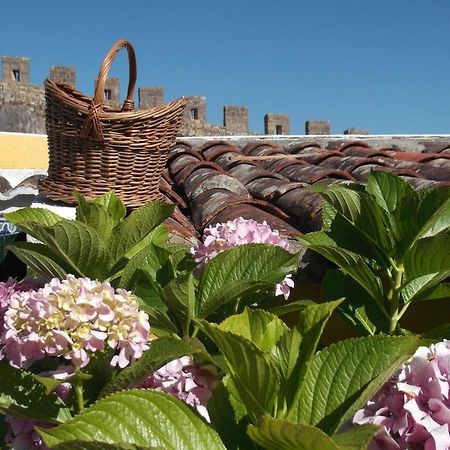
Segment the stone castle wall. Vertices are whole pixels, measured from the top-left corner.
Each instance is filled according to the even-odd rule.
[[[22,57],[4,57],[2,59],[2,79],[0,83],[0,131],[5,131],[31,133],[45,133],[45,97],[43,88],[30,84],[30,67],[28,58]],[[244,106],[225,106],[223,110],[223,126],[208,123],[206,98],[201,96],[189,96],[184,113],[179,136],[238,135],[253,135],[248,126],[248,108]],[[151,86],[138,88],[139,108],[147,109],[164,103],[164,91],[162,87]],[[282,114],[267,114],[264,118],[265,135],[289,135],[289,116]],[[50,66],[49,78],[75,87],[76,75],[76,68],[63,66]],[[116,78],[107,78],[104,89],[105,104],[116,108],[120,107],[119,94],[120,80]],[[329,121],[306,121],[305,134],[331,134]],[[362,134],[368,134],[367,130],[353,129],[345,130],[349,135],[358,132]]]
[[[30,133],[45,133],[45,101],[43,89],[32,85],[26,85],[19,83],[0,82],[0,131],[4,131]]]

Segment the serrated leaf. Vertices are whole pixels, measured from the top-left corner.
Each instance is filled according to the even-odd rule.
[[[449,284],[442,283],[440,282],[450,277],[450,270],[437,273],[433,273],[421,276],[413,279],[401,288],[401,296],[405,304],[411,301],[420,301],[440,299],[450,297],[450,288]]]
[[[150,375],[165,364],[184,355],[190,355],[201,351],[196,347],[190,345],[179,339],[171,337],[161,337],[151,342],[150,349],[146,350],[140,358],[129,367],[123,370],[110,382],[105,386],[101,393],[102,398],[114,392],[135,387],[140,384]]]
[[[366,191],[371,194],[372,194],[377,202],[383,209],[389,213],[392,213],[400,205],[403,198],[413,192],[413,191],[410,185],[400,177],[383,171],[372,171],[369,176]]]
[[[300,347],[302,340],[302,336],[297,329],[293,328],[283,335],[272,352],[272,355],[276,362],[277,367],[282,375],[282,383],[281,387],[282,391],[287,389],[286,381],[291,375],[298,362],[298,358]]]
[[[332,300],[345,297],[345,301],[340,306],[338,310],[342,317],[358,330],[360,335],[374,335],[377,331],[388,332],[390,318],[385,311],[381,310],[378,304],[370,297],[365,289],[351,277],[338,270],[328,270],[321,283],[321,287],[327,299]]]
[[[82,223],[70,220],[66,220],[58,223],[52,227],[46,229],[45,235],[41,236],[41,240],[72,270],[75,275],[82,276],[86,276],[94,279],[101,278],[104,273],[109,260],[107,251],[98,232],[94,229]]]
[[[300,312],[298,323],[296,327],[300,339],[297,339],[298,343],[298,348],[291,346],[286,348],[289,352],[293,352],[293,357],[296,359],[294,367],[288,367],[285,380],[282,386],[282,391],[285,398],[288,409],[297,404],[304,378],[309,362],[316,351],[321,335],[328,320],[336,307],[343,301],[341,300],[320,304],[314,304],[309,306]],[[289,360],[290,356],[285,354],[284,359]],[[294,333],[292,337],[297,337]],[[280,347],[281,352],[284,347]]]
[[[156,201],[147,204],[134,211],[115,228],[114,239],[111,251],[112,255],[114,261],[118,261],[122,256],[126,255],[128,259],[134,256],[137,252],[141,250],[140,244],[146,237],[152,231],[173,213],[174,205]]]
[[[114,191],[110,191],[92,200],[92,202],[99,205],[104,207],[109,213],[112,217],[114,222],[114,226],[118,225],[126,215],[126,209],[120,198],[115,195]]]
[[[257,425],[250,425],[248,429],[249,436],[257,443],[265,449],[270,450],[340,450],[331,438],[318,428],[306,424],[294,423],[288,420],[264,416]]]
[[[276,396],[281,382],[277,371],[269,355],[265,353],[254,344],[248,340],[241,336],[228,331],[223,331],[216,326],[205,321],[200,322],[202,331],[206,333],[216,344],[225,358],[228,372],[247,410],[250,417],[255,420],[265,414],[271,414]]]
[[[49,248],[43,244],[17,241],[12,245],[7,248],[13,253],[29,267],[32,269],[46,281],[48,281],[55,277],[62,279],[66,278],[67,274],[70,270],[64,261],[51,252]]]
[[[379,427],[375,425],[369,424],[357,426],[345,432],[337,434],[333,438],[334,442],[338,445],[340,450],[366,450],[370,441],[375,434],[379,431]]]
[[[326,191],[321,194],[324,200],[332,205],[338,213],[327,228],[327,232],[337,241],[338,245],[354,252],[373,255],[376,259],[381,261],[387,257],[392,252],[392,242],[390,230],[390,221],[388,216],[384,210],[374,201],[373,197],[363,191],[355,189],[351,186],[346,186],[333,184]],[[351,238],[352,232],[356,242],[353,242]]]
[[[116,220],[108,210],[100,203],[86,200],[81,194],[75,192],[75,194],[78,204],[76,208],[76,220],[85,224],[101,232],[101,236],[106,243],[109,239],[113,229],[117,224]]]
[[[378,335],[361,338],[345,340],[329,346],[314,356],[309,365],[296,407],[292,408],[288,418],[294,421],[300,421],[314,425],[329,433],[334,432],[341,419],[349,414],[349,410],[360,407],[358,400],[363,396],[365,387],[377,378],[378,385],[371,384],[370,388],[378,390],[386,379],[390,376],[391,372],[414,353],[418,345],[417,336],[407,336],[397,337]]]
[[[52,429],[40,429],[39,433],[43,437],[45,444],[51,448],[60,444],[68,444],[73,441],[82,442],[88,442],[95,440],[109,444],[147,447],[162,447],[166,449],[178,450],[182,448],[196,450],[225,449],[217,433],[210,427],[188,406],[183,402],[168,394],[151,390],[132,390],[114,394],[97,402],[63,425]]]
[[[396,225],[394,231],[397,244],[397,259],[403,259],[403,255],[407,252],[417,239],[424,237],[430,237],[448,229],[450,225],[450,188],[439,187],[429,190],[424,190],[415,191],[403,199],[401,206],[394,211],[392,218]]]
[[[52,450],[165,450],[161,447],[138,446],[134,445],[123,445],[111,444],[95,440],[89,442],[78,440],[74,440],[69,442],[56,445],[51,447]]]
[[[163,225],[159,225],[147,234],[144,238],[117,261],[116,260],[109,274],[110,279],[116,279],[120,277],[120,285],[130,285],[137,269],[140,268],[147,270],[155,278],[158,271],[161,271],[162,266],[161,259],[165,259],[165,263],[169,268],[171,273],[173,272],[168,259],[169,254],[165,255],[168,251],[155,244],[161,241],[166,241],[168,237],[168,233],[167,228]]]
[[[231,316],[224,320],[219,326],[219,330],[228,331],[240,335],[249,340],[264,352],[270,352],[277,343],[282,335],[289,330],[286,324],[275,316],[263,310],[252,310],[246,307],[241,314]]]
[[[442,282],[436,286],[421,292],[419,296],[415,298],[416,301],[431,300],[435,300],[450,299],[450,283],[444,283]],[[445,278],[450,277],[450,272],[445,272]]]
[[[302,300],[290,302],[284,305],[280,305],[269,309],[267,311],[272,314],[277,316],[281,316],[295,312],[300,311],[306,307],[315,303],[311,300],[305,300]]]
[[[281,282],[287,274],[295,270],[297,266],[298,257],[276,246],[265,244],[249,244],[229,249],[215,256],[206,266],[201,276],[198,288],[198,310],[196,316],[202,318],[206,318],[219,307],[234,300],[243,295],[265,288],[275,287],[276,283]]]
[[[420,217],[420,222],[423,224],[418,235],[420,238],[433,236],[449,229],[450,225],[450,188],[440,186],[428,190],[421,200],[417,213],[417,217]]]
[[[322,232],[313,232],[300,237],[300,241],[304,243],[314,250],[334,263],[345,273],[349,275],[358,282],[373,299],[381,305],[383,304],[383,293],[380,280],[375,276],[369,266],[361,256],[342,248],[338,247],[334,241]]]
[[[405,275],[410,280],[426,275],[450,270],[450,234],[439,234],[434,236],[421,239],[417,241],[405,255],[404,259]]]
[[[244,419],[238,422],[235,420],[233,408],[230,400],[230,396],[224,385],[221,382],[213,391],[212,396],[208,402],[208,412],[211,420],[211,424],[218,433],[224,444],[228,450],[257,450],[256,445],[250,439],[246,432],[248,421]]]
[[[0,362],[0,414],[6,414],[21,418],[53,422],[56,423],[64,422],[72,416],[61,399],[54,394],[48,395],[44,386],[34,378],[33,374],[24,370],[20,370],[13,368],[6,362]]]
[[[49,210],[44,208],[30,208],[23,208],[13,212],[3,214],[7,220],[25,231],[32,236],[35,237],[33,233],[33,224],[38,224],[44,227],[50,227],[65,219]]]

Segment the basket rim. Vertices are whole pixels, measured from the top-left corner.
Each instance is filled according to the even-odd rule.
[[[105,106],[97,112],[100,119],[106,119],[110,121],[120,121],[128,119],[149,118],[155,119],[162,118],[171,112],[185,106],[187,102],[187,98],[183,96],[164,104],[147,109],[138,109],[130,111],[125,111]],[[48,78],[44,81],[46,90],[52,90],[54,95],[59,96],[61,101],[77,109],[87,115],[92,104],[93,98],[88,96],[75,88],[65,83],[55,81]]]

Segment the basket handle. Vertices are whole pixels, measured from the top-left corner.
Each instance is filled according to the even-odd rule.
[[[101,65],[96,84],[95,94],[89,109],[89,113],[81,131],[81,137],[88,138],[93,133],[95,140],[102,142],[104,141],[103,133],[98,115],[98,111],[103,109],[104,99],[104,88],[109,71],[114,60],[120,50],[125,47],[127,49],[129,64],[129,79],[128,84],[127,97],[122,106],[121,111],[134,111],[134,93],[137,75],[137,68],[135,52],[131,44],[126,39],[120,39],[110,48]]]
[[[120,39],[113,45],[107,54],[102,64],[98,75],[94,99],[94,105],[98,106],[103,104],[104,96],[104,88],[111,65],[120,50],[125,47],[127,49],[129,62],[129,77],[127,97],[122,106],[122,111],[130,111],[134,109],[134,93],[137,75],[137,67],[134,49],[130,43],[124,39]]]

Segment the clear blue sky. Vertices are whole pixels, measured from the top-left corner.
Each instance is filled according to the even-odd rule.
[[[92,95],[93,82],[103,58],[112,43],[122,37],[130,40],[136,49],[138,61],[138,86],[163,85],[166,101],[184,95],[202,95],[207,97],[208,122],[221,124],[223,105],[248,105],[250,129],[262,133],[264,113],[284,113],[290,116],[291,134],[303,134],[305,121],[309,119],[331,120],[333,134],[350,127],[365,128],[376,134],[419,133],[450,134],[450,0],[286,0],[248,0],[94,1],[13,0],[1,3],[0,55],[30,57],[32,83],[39,84],[47,77],[49,65],[74,65],[77,71],[77,88]],[[125,89],[127,74],[125,52],[113,67],[111,75],[121,77],[121,89]]]

